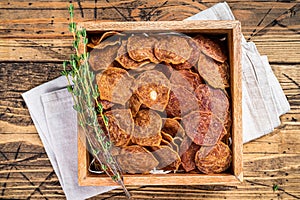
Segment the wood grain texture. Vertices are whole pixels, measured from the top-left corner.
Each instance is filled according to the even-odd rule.
[[[59,61],[66,59],[70,52],[70,42],[62,42],[61,38],[71,38],[67,26],[68,20],[67,3],[63,1],[39,2],[14,1],[12,2],[2,1],[0,4],[0,16],[2,20],[0,22],[0,36],[4,41],[0,40],[0,52],[6,56],[1,56],[0,60],[20,61],[24,60],[29,61],[33,61],[40,59],[49,61],[53,59]],[[253,41],[257,43],[258,48],[262,54],[268,55],[271,62],[299,62],[300,58],[298,49],[300,48],[300,17],[299,13],[300,5],[297,1],[286,2],[264,1],[255,1],[251,2],[241,1],[228,1],[229,6],[231,7],[237,19],[241,21],[243,34],[248,41]],[[184,19],[217,3],[219,1],[204,1],[200,2],[191,0],[166,0],[150,1],[142,0],[136,1],[132,0],[122,1],[85,1],[80,3],[81,7],[75,1],[75,14],[77,22],[89,20],[116,21],[147,21],[180,20]],[[287,51],[287,49],[294,49],[294,51]],[[268,41],[268,43],[260,42],[262,41]]]
[[[0,2],[0,130],[0,199],[66,199],[30,118],[29,113],[21,96],[23,92],[59,76],[62,62],[72,52],[71,45],[71,38],[67,28],[68,18],[67,8],[68,3],[63,0],[43,1],[5,0]],[[270,0],[262,1],[230,0],[226,1],[232,9],[237,19],[241,21],[243,34],[248,41],[254,41],[260,53],[268,56],[273,70],[281,85],[291,105],[291,111],[281,117],[282,124],[270,134],[248,143],[243,146],[244,184],[234,185],[203,186],[199,185],[171,186],[130,186],[129,188],[135,199],[246,199],[300,199],[300,193],[300,70],[300,26],[300,1],[280,1]],[[159,1],[133,0],[87,0],[85,1],[74,1],[75,9],[75,16],[78,21],[92,20],[115,21],[146,21],[181,20],[217,3],[217,0],[207,1],[179,0]],[[125,199],[121,188],[90,199]],[[280,187],[278,191],[271,190],[274,183]]]
[[[231,101],[232,117],[233,115],[231,130],[232,139],[233,161],[232,160],[233,170],[234,174],[237,179],[242,182],[243,180],[243,161],[242,163],[243,157],[243,145],[242,111],[242,86],[241,88],[242,82],[242,66],[241,62],[242,56],[241,33],[241,27],[239,23],[234,29],[232,29],[231,35],[229,38],[229,45],[228,43],[229,48],[230,68]]]

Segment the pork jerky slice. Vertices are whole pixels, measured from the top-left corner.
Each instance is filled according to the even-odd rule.
[[[186,152],[192,143],[192,140],[186,135],[185,135],[182,140],[180,146],[179,150],[179,154],[180,156],[185,152]]]
[[[106,69],[112,64],[116,57],[117,53],[116,53],[119,48],[119,44],[117,43],[113,45],[109,45],[102,48],[97,48],[93,49],[90,51],[90,55],[88,60],[89,64],[94,71],[98,71],[101,70]]]
[[[171,170],[177,171],[181,162],[180,157],[177,152],[173,150],[170,146],[166,145],[161,145],[163,146],[151,147],[153,151],[152,152],[153,154],[159,162],[159,164],[156,169]]]
[[[109,31],[104,33],[100,36],[101,35],[93,35],[90,39],[90,43],[87,44],[88,47],[93,48],[101,48],[101,50],[104,46],[111,45],[115,45],[116,43],[120,43],[121,37],[126,35],[123,34],[115,31]]]
[[[175,144],[174,138],[170,143],[170,145],[169,145],[174,151],[178,153],[180,148],[178,144],[176,142]]]
[[[198,72],[203,79],[211,86],[215,88],[226,89],[224,88],[229,87],[229,67],[227,63],[226,62],[222,63],[215,61],[211,58],[202,53],[201,52],[199,58],[198,62],[197,67]]]
[[[216,39],[212,39],[202,35],[197,35],[194,39],[198,44],[200,48],[201,51],[208,56],[217,61],[222,63],[226,61],[227,59],[225,48],[221,45],[221,41]]]
[[[158,64],[154,63],[150,62],[151,63],[147,63],[138,67],[139,68],[135,68],[133,69],[135,73],[146,71],[154,69],[157,65]]]
[[[183,63],[190,58],[192,51],[192,49],[188,42],[186,38],[181,36],[175,35],[163,35],[165,36],[161,36],[160,41],[155,44],[154,51],[156,57],[159,61],[163,61],[167,63],[178,64]]]
[[[227,133],[226,129],[225,128],[219,118],[218,118],[210,112],[198,111],[194,111],[189,114],[185,116],[182,120],[186,133],[192,140],[195,143],[199,145],[210,146],[215,144],[223,138]]]
[[[108,127],[110,135],[110,137],[115,146],[124,146],[128,145],[132,136],[134,127],[134,122],[131,113],[129,109],[116,109],[109,111],[105,112],[106,117],[108,117]]]
[[[160,72],[161,72],[169,79],[171,75],[174,70],[170,64],[168,63],[163,62],[158,64],[157,64],[155,68],[154,69]]]
[[[135,34],[137,35],[132,35],[132,36],[128,38],[127,48],[129,56],[134,60],[138,62],[149,60],[154,63],[159,63],[159,62],[155,56],[154,53],[154,46],[158,41],[156,38],[142,34]]]
[[[203,111],[209,111],[211,112],[219,118],[223,123],[226,129],[228,131],[231,125],[230,107],[229,100],[227,96],[223,91],[219,89],[215,89],[205,84],[202,84],[198,86],[198,87],[195,91],[196,96],[197,96],[200,108]]]
[[[106,100],[111,102],[120,104],[125,105],[125,104],[131,96],[132,94],[131,88],[134,81],[134,79],[128,74],[126,70],[112,67],[107,69],[102,72],[97,74],[96,79],[98,87],[100,93],[100,97],[102,100]]]
[[[196,143],[191,143],[191,144],[188,148],[181,156],[181,163],[185,171],[188,172],[193,170],[196,169],[195,161],[195,157],[196,153],[200,148],[200,146],[195,144]]]
[[[186,87],[176,85],[172,85],[171,88],[170,96],[169,101],[166,108],[166,112],[168,117],[181,117],[191,112],[192,111],[199,110],[198,101],[194,94],[185,88]]]
[[[123,172],[130,173],[130,174],[143,173],[148,173],[159,164],[156,158],[146,149],[142,147],[137,145],[132,145],[134,146],[129,146],[122,148],[120,154],[116,158],[119,165]]]
[[[130,98],[128,102],[127,101],[127,106],[131,111],[132,115],[135,117],[138,112],[139,111],[142,104],[139,99],[137,95],[135,94],[133,94]]]
[[[121,46],[120,47],[117,52],[117,56],[116,59],[120,64],[120,65],[126,69],[135,69],[140,67],[150,62],[151,61],[146,60],[141,62],[138,62],[130,58],[130,57],[127,50],[127,40],[122,40]]]
[[[170,87],[170,83],[166,76],[162,73],[155,70],[152,70],[144,72],[137,77],[135,84],[134,89],[138,97],[143,104],[149,108],[160,111],[164,110],[168,102],[169,98]]]
[[[195,162],[198,169],[202,172],[206,174],[219,173],[224,171],[229,168],[230,165],[232,160],[232,153],[228,146],[222,142],[221,141],[216,144],[216,145],[209,147],[204,147],[202,146],[195,156]]]
[[[135,126],[133,134],[132,142],[139,145],[144,146],[159,146],[161,142],[162,138],[161,132],[162,122],[160,115],[155,112],[156,111],[150,110],[140,110],[137,114],[135,118]]]
[[[188,43],[192,49],[192,50],[190,58],[183,63],[179,64],[175,64],[171,65],[174,66],[172,67],[178,70],[189,69],[196,65],[199,57],[200,52],[200,48],[197,42],[191,38],[187,38]]]
[[[162,139],[163,139],[168,142],[171,143],[173,140],[172,136],[169,134],[162,131],[161,130]]]
[[[173,137],[173,138],[177,136],[183,138],[185,134],[185,132],[183,128],[179,122],[175,119],[171,118],[166,118],[162,119],[163,126],[162,129],[163,132],[167,133]]]
[[[180,137],[177,136],[173,138],[173,143],[176,144],[177,149],[176,147],[177,151],[176,151],[179,155],[180,151],[180,147],[183,141],[183,139],[184,138]]]
[[[188,70],[177,70],[179,71],[174,70],[171,75],[170,80],[171,84],[175,85],[179,85],[184,87],[188,90],[190,91],[194,91],[203,81],[198,74]]]
[[[111,102],[106,100],[101,100],[99,97],[98,100],[101,105],[102,105],[103,109],[103,110],[107,110],[111,109],[114,105],[115,104]]]

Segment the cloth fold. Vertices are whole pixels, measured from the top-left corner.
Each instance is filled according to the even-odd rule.
[[[280,126],[280,121],[279,116],[289,111],[290,107],[288,102],[282,90],[278,81],[273,73],[266,56],[261,57],[254,43],[252,42],[247,42],[243,35],[241,38],[242,48],[242,89],[243,93],[242,100],[243,100],[242,105],[243,112],[242,116],[243,122],[243,142],[245,143],[262,136],[273,131],[275,127]],[[184,20],[236,20],[230,8],[226,2],[223,3],[219,3],[197,14]]]
[[[65,77],[60,77],[56,79],[32,89],[22,95],[26,103],[33,121],[44,146],[48,156],[67,198],[73,200],[79,200],[88,198],[95,195],[103,193],[116,188],[107,186],[100,187],[88,186],[78,186],[77,169],[77,127],[76,112],[72,107],[73,104],[71,94],[66,90],[67,82]],[[244,143],[262,136],[272,131],[276,126],[280,125],[279,116],[289,111],[289,104],[278,81],[273,73],[266,56],[260,56],[254,43],[248,42],[242,36],[242,81],[243,99],[242,103],[243,109],[243,133]],[[225,2],[216,4],[212,7],[186,19],[187,20],[233,20],[235,19],[227,3]]]
[[[60,77],[49,82],[39,86],[27,92],[22,95],[26,103],[32,118],[50,161],[67,198],[71,200],[82,200],[119,187],[113,186],[98,187],[94,186],[78,186],[77,140],[77,123],[76,112],[73,108],[73,102],[71,94],[67,91],[66,87],[68,84],[65,77]]]

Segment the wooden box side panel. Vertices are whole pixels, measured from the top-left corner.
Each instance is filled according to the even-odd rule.
[[[78,150],[78,184],[82,186],[83,186],[87,183],[86,182],[88,175],[88,153],[86,147],[86,138],[84,133],[81,127],[78,125],[78,134],[77,138]]]
[[[171,174],[156,175],[152,174],[142,175],[123,175],[124,185],[196,185],[203,184],[207,185],[226,184],[235,184],[239,182],[234,175],[230,174],[216,174],[212,175],[198,174],[175,174],[171,173]],[[114,183],[108,176],[91,175],[82,182],[84,186],[92,186],[96,185],[101,186],[115,186],[118,184]]]
[[[190,32],[198,32],[199,30],[203,33],[227,33],[239,24],[239,21],[229,20],[220,21],[212,20],[190,20],[188,21],[159,21],[137,22],[99,22],[95,21],[85,22],[78,23],[78,28],[80,29],[85,28],[89,32],[97,32],[101,31],[102,32],[115,30],[113,31],[137,31],[135,32],[144,31],[167,31]]]
[[[233,157],[233,161],[232,165],[234,174],[239,181],[243,181],[243,170],[242,172],[243,166],[242,159],[243,153],[242,124],[242,78],[241,55],[241,34],[240,25],[238,24],[232,31],[229,38],[229,42],[230,66],[231,66],[230,71],[231,90],[232,106],[232,143]]]

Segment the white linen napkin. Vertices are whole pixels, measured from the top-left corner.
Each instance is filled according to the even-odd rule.
[[[279,116],[289,111],[290,107],[288,102],[278,81],[273,73],[266,56],[261,57],[254,43],[252,42],[247,42],[242,35],[242,89],[243,93],[242,100],[242,106],[243,112],[242,116],[243,124],[243,142],[245,143],[262,136],[273,131],[275,127],[280,126],[280,121]],[[219,3],[197,14],[184,20],[235,20],[234,16],[230,8],[226,2],[222,3]]]
[[[77,139],[77,124],[76,111],[72,109],[73,104],[72,95],[66,90],[67,82],[66,77],[60,77],[49,82],[39,86],[27,92],[22,95],[26,103],[32,118],[50,161],[67,198],[71,200],[82,200],[119,187],[113,186],[102,187],[82,186],[78,186]]]
[[[56,173],[67,198],[71,200],[82,200],[98,194],[103,193],[118,187],[106,187],[78,186],[77,166],[77,126],[76,113],[71,106],[73,105],[72,98],[66,88],[67,82],[65,77],[60,77],[35,88],[27,92],[22,95],[26,103],[33,121],[44,146],[51,163]],[[243,73],[242,77],[243,83],[243,137],[245,142],[255,139],[270,132],[280,124],[279,116],[289,111],[290,107],[277,79],[273,73],[266,56],[261,57],[253,43],[247,43],[243,37],[242,42],[242,65]],[[202,19],[209,20],[234,20],[234,17],[227,3],[220,3],[187,19],[188,20],[198,20]]]

